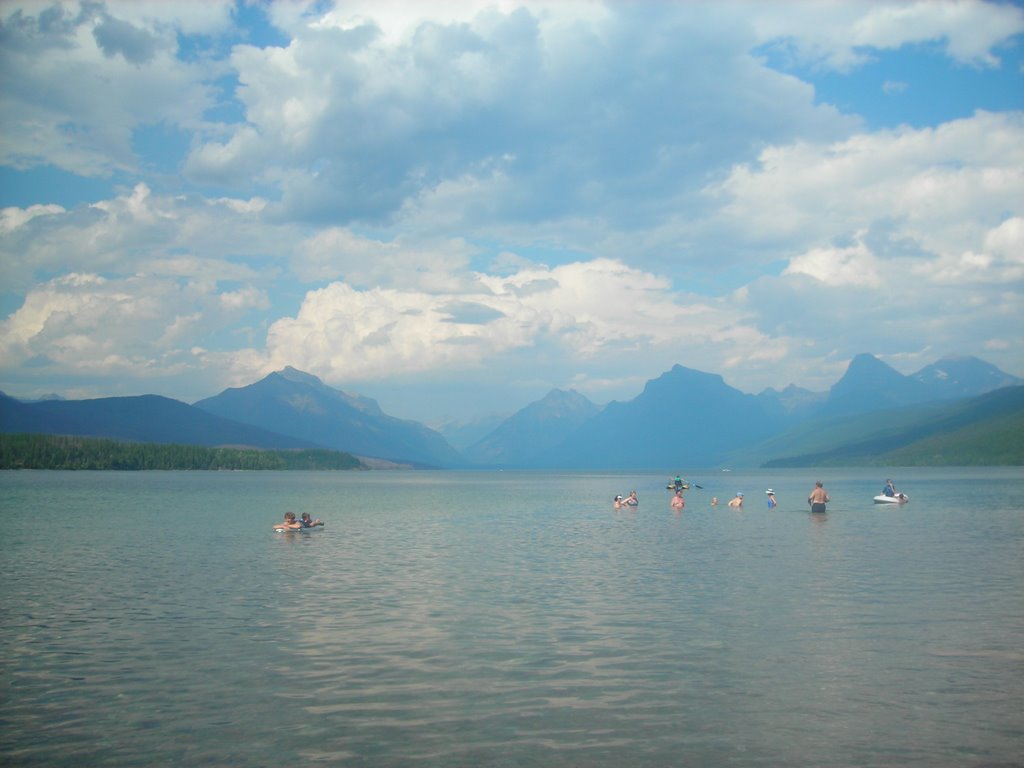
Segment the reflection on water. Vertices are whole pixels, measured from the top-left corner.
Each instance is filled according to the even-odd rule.
[[[696,478],[706,488],[688,491],[685,511],[671,510],[663,474],[393,473],[6,473],[0,477],[0,512],[4,517],[0,754],[5,764],[188,765],[290,765],[320,762],[358,766],[985,765],[1018,761],[1024,734],[1024,681],[1019,637],[1024,636],[1024,478],[1018,470],[907,470],[900,481],[914,501],[897,509],[870,503],[888,472],[837,471],[824,478],[833,500],[826,514],[809,514],[805,499],[817,475],[791,471]],[[280,535],[269,529],[284,509],[310,512],[328,523],[319,533]],[[640,507],[612,510],[613,495],[638,488]],[[710,497],[730,498],[744,490],[744,510],[710,506]],[[780,506],[769,511],[760,496],[771,486]],[[30,514],[49,525],[18,525]]]

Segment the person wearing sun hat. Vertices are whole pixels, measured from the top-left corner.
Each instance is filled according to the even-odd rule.
[[[773,489],[770,488],[766,491],[768,506],[769,509],[774,509],[777,505],[777,501]]]

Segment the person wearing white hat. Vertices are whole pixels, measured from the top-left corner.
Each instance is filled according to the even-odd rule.
[[[777,501],[773,489],[769,488],[766,492],[767,496],[768,506],[769,509],[774,509],[777,505]]]

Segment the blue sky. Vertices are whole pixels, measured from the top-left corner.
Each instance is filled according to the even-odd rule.
[[[317,375],[332,386],[376,398],[387,412],[433,424],[512,412],[556,388],[575,388],[598,403],[634,398],[646,382],[677,364],[716,373],[746,393],[790,385],[827,390],[857,353],[871,352],[906,374],[948,355],[975,355],[1024,377],[1024,7],[1002,2],[456,2],[7,2],[0,6],[0,387],[14,396],[86,397],[156,393],[192,402],[290,365]]]

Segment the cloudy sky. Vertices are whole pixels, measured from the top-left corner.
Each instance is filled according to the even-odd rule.
[[[636,397],[645,382],[677,364],[715,373],[746,393],[791,384],[824,391],[841,376],[852,355],[869,351],[906,374],[947,355],[975,355],[1024,377],[1024,4],[979,1],[575,2],[317,2],[1,1],[0,28],[0,390],[19,397],[160,394],[191,402],[291,365],[344,390],[376,398],[390,414],[431,423],[514,411],[555,388],[574,388],[599,403]]]

